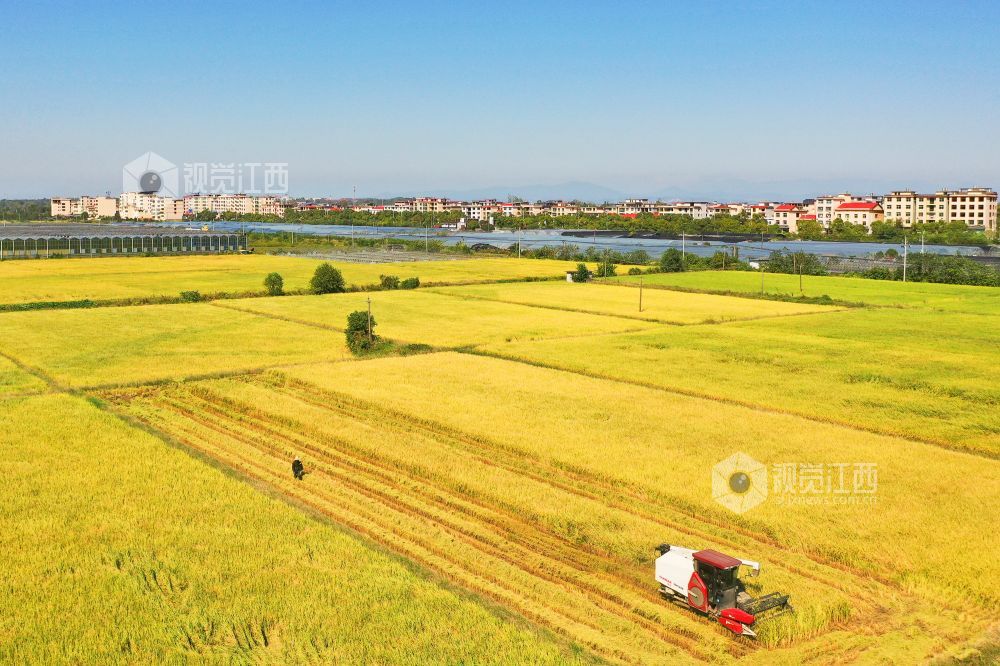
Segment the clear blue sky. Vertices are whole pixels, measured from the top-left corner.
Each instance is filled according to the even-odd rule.
[[[876,190],[892,186],[1000,185],[1000,55],[1000,2],[637,2],[371,3],[61,3],[4,1],[0,37],[0,197],[75,195],[121,189],[121,166],[148,149],[176,162],[288,162],[292,194],[366,195],[497,190],[517,192],[521,186],[591,183],[622,193],[635,194],[802,196],[828,189]]]

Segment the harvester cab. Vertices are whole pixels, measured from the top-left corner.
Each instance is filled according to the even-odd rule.
[[[740,567],[747,567],[749,577],[760,573],[760,563],[738,559],[711,549],[695,550],[663,544],[656,548],[655,575],[662,595],[669,600],[682,602],[695,611],[714,617],[730,631],[744,636],[755,637],[754,625],[765,612],[771,617],[792,610],[788,595],[774,593],[755,598],[748,594],[739,574]]]

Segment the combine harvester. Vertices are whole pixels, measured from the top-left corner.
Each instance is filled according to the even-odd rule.
[[[755,598],[749,595],[738,575],[740,566],[748,567],[750,576],[755,577],[760,573],[760,563],[738,559],[711,549],[695,551],[691,549],[665,544],[656,547],[655,577],[660,586],[660,593],[669,601],[680,601],[696,611],[716,618],[719,623],[734,633],[752,638],[757,636],[752,626],[766,613],[769,619],[792,610],[788,595],[773,593]]]

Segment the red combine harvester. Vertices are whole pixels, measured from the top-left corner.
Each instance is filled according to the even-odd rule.
[[[655,577],[660,586],[660,593],[669,600],[682,602],[694,610],[716,618],[721,624],[734,633],[752,638],[756,636],[753,626],[765,614],[772,617],[792,610],[788,595],[773,593],[755,598],[749,595],[738,575],[740,566],[748,567],[750,576],[756,577],[760,571],[760,563],[738,559],[710,549],[696,551],[662,543],[656,550],[658,555],[655,561]]]

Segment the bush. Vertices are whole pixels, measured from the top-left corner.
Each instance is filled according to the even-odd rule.
[[[582,283],[590,280],[592,274],[591,272],[584,263],[579,263],[576,270],[573,274],[573,281]]]
[[[615,264],[607,260],[603,260],[597,265],[596,275],[599,277],[612,277],[616,275],[616,268]]]
[[[398,276],[390,275],[380,275],[380,285],[382,289],[389,290],[400,289],[400,279]]]
[[[199,291],[184,291],[180,292],[181,302],[199,302],[203,300],[203,298]]]
[[[336,293],[341,293],[345,291],[345,284],[344,279],[340,271],[328,263],[323,263],[317,267],[310,282],[310,288],[312,292],[317,294]]]
[[[400,284],[400,288],[405,289],[414,289],[420,287],[420,281],[418,277],[411,277],[403,280]]]
[[[374,317],[369,318],[368,311],[354,311],[347,316],[346,343],[353,353],[358,354],[368,351],[373,348],[378,339],[374,332],[376,323]]]
[[[280,274],[276,272],[272,272],[265,277],[264,284],[268,294],[272,296],[278,296],[283,294],[283,279]]]
[[[628,274],[629,275],[631,276],[638,275],[642,274],[643,270],[636,266],[634,266],[629,269]]]
[[[674,248],[668,248],[661,256],[659,263],[659,267],[662,272],[679,272],[684,270],[684,257],[681,251]]]

